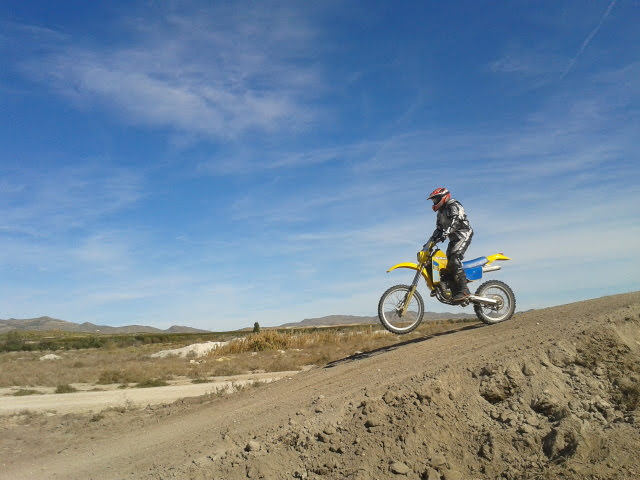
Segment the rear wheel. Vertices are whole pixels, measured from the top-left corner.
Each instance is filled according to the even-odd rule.
[[[483,297],[487,297],[498,301],[498,305],[493,306],[476,303],[474,309],[477,316],[481,321],[487,324],[493,324],[508,320],[513,315],[516,305],[516,301],[514,293],[506,283],[495,280],[491,280],[480,285],[476,291],[475,295]]]
[[[406,334],[414,330],[419,325],[423,318],[424,314],[424,303],[422,298],[418,291],[414,291],[409,300],[409,305],[405,310],[404,307],[411,289],[409,285],[396,285],[391,287],[381,296],[378,307],[378,317],[383,326],[389,331],[396,334]],[[402,314],[403,308],[406,313]]]

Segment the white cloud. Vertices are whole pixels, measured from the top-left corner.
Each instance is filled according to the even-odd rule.
[[[207,137],[233,138],[251,131],[277,131],[284,128],[295,129],[311,120],[312,114],[308,104],[320,87],[319,74],[304,52],[314,34],[303,16],[295,10],[271,9],[257,5],[248,11],[219,6],[181,14],[168,14],[161,18],[141,19],[141,27],[121,33],[134,38],[128,46],[112,45],[98,48],[65,42],[59,44],[54,54],[33,57],[22,63],[23,70],[81,105],[98,104],[116,112],[120,118],[129,123],[155,127],[163,127]]]
[[[489,63],[489,69],[494,72],[498,73],[513,74],[537,78],[549,78],[550,75],[559,73],[566,60],[561,56],[545,52],[533,52],[528,49],[512,46],[505,55]]]
[[[99,272],[106,273],[121,272],[130,268],[132,261],[132,255],[131,246],[128,241],[131,237],[123,232],[102,232],[92,234],[83,240],[81,244],[74,251],[74,257],[86,267]]]
[[[64,167],[43,167],[35,169],[27,168],[5,172],[5,187],[0,189],[0,198],[5,207],[0,222],[0,229],[6,232],[24,234],[36,237],[47,237],[55,233],[85,226],[90,222],[107,214],[119,211],[137,202],[143,195],[143,179],[142,175],[130,169],[119,167],[111,167],[100,162],[88,162],[83,165],[72,165]]]

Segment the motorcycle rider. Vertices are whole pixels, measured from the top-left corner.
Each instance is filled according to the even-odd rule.
[[[472,239],[473,232],[463,207],[457,200],[453,199],[447,188],[437,188],[426,198],[433,202],[432,210],[437,212],[436,228],[428,242],[424,245],[423,250],[428,251],[431,242],[440,243],[449,237],[449,244],[446,252],[447,258],[447,270],[452,279],[452,301],[458,303],[464,301],[471,295],[467,285],[467,278],[462,265],[462,259]]]

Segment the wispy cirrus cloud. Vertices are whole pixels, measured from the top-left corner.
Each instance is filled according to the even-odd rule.
[[[129,232],[105,231],[96,232],[82,239],[80,245],[73,250],[73,259],[79,262],[84,268],[108,274],[118,272],[123,272],[131,269],[133,256],[132,234]]]
[[[320,86],[320,73],[303,52],[315,33],[298,10],[290,9],[284,13],[264,7],[247,12],[226,6],[215,6],[185,13],[165,13],[162,17],[129,22],[121,32],[132,39],[126,45],[110,44],[97,47],[85,44],[79,39],[70,38],[49,45],[50,52],[43,55],[34,54],[22,62],[20,67],[27,75],[51,86],[62,95],[72,98],[78,105],[99,105],[113,111],[128,123],[153,127],[162,127],[206,137],[233,138],[253,130],[272,132],[285,128],[298,128],[313,118],[309,103]],[[23,26],[27,33],[37,27]]]
[[[112,167],[95,162],[89,162],[83,165],[73,165],[55,168],[41,167],[36,169],[30,168],[19,168],[4,172],[5,177],[0,189],[0,198],[5,207],[0,223],[0,230],[10,233],[17,233],[40,237],[46,236],[80,227],[84,227],[90,222],[134,204],[143,196],[143,177],[139,171],[121,167]]]
[[[561,71],[566,60],[561,56],[552,53],[540,51],[534,51],[520,47],[512,46],[506,54],[499,58],[489,63],[489,69],[494,73],[517,74],[525,76],[536,77],[541,79],[549,76]]]

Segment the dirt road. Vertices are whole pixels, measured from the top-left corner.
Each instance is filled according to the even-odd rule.
[[[0,389],[5,391],[5,395],[0,397],[0,415],[14,414],[26,410],[34,413],[47,412],[53,412],[57,414],[99,412],[108,408],[116,409],[123,408],[131,409],[137,407],[170,403],[183,398],[187,398],[227,391],[231,391],[235,388],[249,385],[255,382],[269,382],[298,374],[298,371],[248,374],[219,378],[213,382],[193,384],[189,379],[171,383],[167,386],[148,388],[135,388],[119,389],[115,385],[108,388],[103,386],[99,391],[93,389],[64,395],[51,393],[41,395],[21,396],[6,395],[13,389]]]
[[[509,322],[405,342],[399,337],[396,345],[350,358],[266,385],[221,398],[186,401],[166,407],[93,416],[42,417],[2,417],[0,434],[0,479],[246,479],[367,479],[398,478],[435,480],[548,478],[640,479],[640,326],[640,293],[636,292],[519,314]]]

